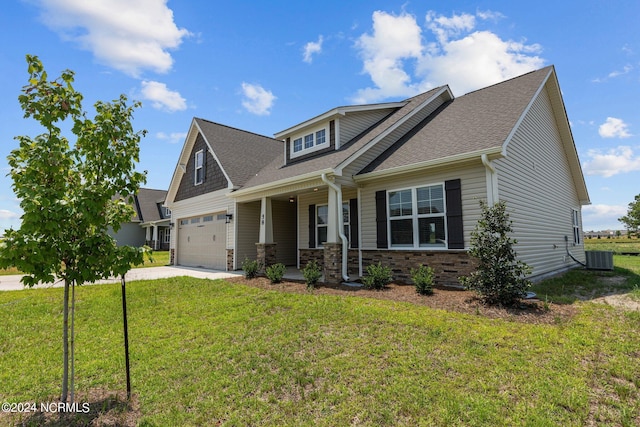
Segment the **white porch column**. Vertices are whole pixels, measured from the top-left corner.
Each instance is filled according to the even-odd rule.
[[[336,243],[340,242],[339,235],[338,205],[338,193],[332,186],[328,186],[328,208],[327,243]]]
[[[151,239],[151,231],[149,227],[145,227],[145,239],[146,241],[150,241]]]
[[[157,250],[158,235],[158,227],[154,224],[152,225],[153,229],[153,249],[156,250]]]
[[[259,243],[273,243],[273,233],[272,210],[272,204],[271,199],[267,197],[263,197],[261,203],[260,226]]]

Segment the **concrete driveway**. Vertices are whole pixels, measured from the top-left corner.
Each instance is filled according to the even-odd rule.
[[[160,267],[139,268],[130,270],[125,277],[128,282],[138,280],[150,280],[181,276],[187,276],[199,278],[217,279],[241,276],[243,272],[230,272],[178,266],[164,266]],[[20,281],[23,275],[10,275],[8,276],[0,276],[0,291],[19,290],[26,289]],[[63,283],[61,281],[54,284],[41,284],[34,287],[35,288],[62,287]],[[114,279],[101,280],[96,284],[113,283],[120,283],[120,278],[112,278]]]

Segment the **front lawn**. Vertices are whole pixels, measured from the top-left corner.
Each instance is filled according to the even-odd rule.
[[[144,259],[144,264],[139,266],[135,266],[134,268],[141,268],[163,266],[169,265],[170,255],[170,251],[153,251],[151,260],[147,255]],[[16,268],[12,267],[7,269],[0,269],[0,276],[5,275],[17,275],[22,273]]]
[[[185,278],[130,283],[127,288],[133,391],[136,422],[143,426],[248,425],[334,426],[351,425],[453,425],[466,426],[511,425],[552,426],[612,425],[631,426],[640,424],[640,312],[625,312],[602,304],[575,302],[579,313],[569,320],[559,319],[553,324],[533,324],[441,310],[414,304],[368,298],[284,292],[225,282]],[[0,292],[0,402],[44,402],[57,398],[61,376],[61,312],[62,288]],[[76,388],[81,396],[125,390],[120,285],[84,286],[78,290],[76,329]],[[0,414],[0,425],[19,422],[19,415]],[[22,416],[37,426],[41,418]]]

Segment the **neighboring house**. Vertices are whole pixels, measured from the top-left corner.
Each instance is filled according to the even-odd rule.
[[[133,199],[132,206],[134,209],[134,214],[130,222],[122,224],[120,230],[116,233],[111,233],[120,245],[140,246],[147,245],[155,250],[169,250],[171,234],[171,211],[163,205],[168,191],[154,189],[140,188],[137,194]]]
[[[166,203],[173,213],[172,258],[175,264],[232,270],[240,268],[244,259],[257,259],[266,264],[277,262],[301,268],[310,260],[316,260],[323,267],[326,283],[361,277],[367,265],[379,262],[392,268],[396,279],[409,280],[409,269],[423,263],[434,267],[438,284],[452,284],[475,268],[469,253],[470,237],[480,215],[479,201],[505,201],[512,218],[518,256],[533,268],[532,276],[542,276],[577,266],[568,254],[585,261],[582,233],[581,207],[590,202],[554,68],[546,68],[455,98],[447,85],[399,102],[338,107],[276,134],[273,139],[196,118],[192,122],[167,194]]]

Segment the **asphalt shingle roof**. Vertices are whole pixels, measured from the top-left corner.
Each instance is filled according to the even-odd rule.
[[[345,160],[383,132],[392,126],[441,89],[438,87],[408,99],[406,105],[397,109],[370,129],[342,146],[336,151],[284,165],[282,147],[279,155],[270,163],[263,168],[244,184],[244,188],[252,187],[301,175],[307,173],[335,167]]]
[[[385,170],[416,163],[426,162],[457,155],[501,147],[553,67],[544,68],[458,97],[443,106],[414,129],[414,133],[408,138],[400,140],[375,161],[365,168],[361,173]]]
[[[158,207],[158,203],[164,202],[167,192],[166,190],[161,190],[144,188],[140,188],[136,196],[142,222],[149,222],[162,220],[161,212]]]
[[[194,118],[203,135],[211,147],[222,167],[229,177],[234,186],[242,186],[261,169],[272,161],[283,162],[283,142],[275,139],[223,125],[200,118]]]

